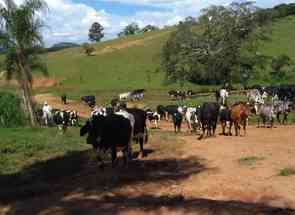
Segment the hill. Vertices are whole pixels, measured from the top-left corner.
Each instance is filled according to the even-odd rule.
[[[159,68],[161,47],[168,38],[170,33],[175,29],[171,28],[165,30],[146,33],[141,35],[131,36],[127,38],[121,38],[106,42],[100,43],[95,46],[96,51],[94,56],[86,56],[83,52],[82,48],[67,49],[59,52],[49,53],[47,57],[49,70],[52,77],[63,80],[62,85],[66,87],[73,88],[79,87],[79,90],[85,90],[89,91],[96,90],[109,90],[139,88],[149,88],[156,89],[163,88],[163,83],[164,77],[162,73],[156,73],[157,68]]]
[[[55,44],[49,48],[46,49],[46,51],[51,52],[58,51],[69,48],[77,47],[81,46],[79,45],[74,43],[66,42],[63,42]]]
[[[160,64],[161,47],[169,37],[170,33],[176,28],[170,28],[164,30],[147,33],[146,34],[117,39],[95,45],[96,51],[94,56],[88,57],[83,54],[82,48],[77,48],[69,49],[58,52],[48,54],[48,61],[49,71],[52,77],[62,80],[61,82],[64,87],[81,91],[118,90],[137,88],[158,89],[165,89],[172,86],[163,85],[164,78],[164,74],[158,71]],[[293,49],[295,42],[293,39],[295,35],[295,16],[290,16],[274,22],[271,28],[272,34],[269,41],[263,42],[260,46],[261,52],[269,56],[276,56],[280,54],[288,54],[295,62],[295,50]],[[264,82],[268,81],[266,72],[261,79],[254,82]]]

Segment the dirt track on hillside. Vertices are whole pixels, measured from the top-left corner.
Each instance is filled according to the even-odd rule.
[[[59,189],[47,194],[14,203],[8,204],[0,210],[0,214],[100,214],[132,215],[171,214],[195,214],[206,215],[210,214],[237,215],[295,214],[295,212],[290,210],[284,211],[279,208],[295,208],[295,176],[282,177],[277,175],[280,170],[287,167],[295,167],[295,158],[294,126],[279,127],[272,129],[250,127],[246,137],[229,137],[219,136],[201,141],[197,140],[197,136],[192,135],[185,131],[177,136],[166,130],[171,130],[171,125],[166,122],[160,124],[163,130],[152,133],[150,143],[146,147],[150,153],[147,157],[141,160],[134,160],[127,169],[120,167],[114,170],[109,167],[103,172],[93,163],[89,164],[77,175],[69,177],[56,183],[60,184]],[[249,164],[240,163],[239,159],[255,156],[261,159]]]

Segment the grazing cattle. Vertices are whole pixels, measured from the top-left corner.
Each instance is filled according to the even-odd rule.
[[[271,129],[273,126],[275,116],[275,112],[274,107],[273,105],[265,104],[256,104],[255,107],[256,111],[257,110],[256,114],[258,117],[258,125],[256,126],[260,127],[260,121],[261,119],[265,128],[267,122],[271,123],[270,124]]]
[[[288,119],[288,115],[291,111],[291,107],[290,109],[291,103],[287,101],[279,101],[274,104],[274,112],[276,113],[277,121],[281,124],[287,124]],[[283,119],[281,121],[280,116],[283,115]]]
[[[177,112],[173,114],[172,117],[174,128],[175,133],[180,132],[181,132],[181,128],[183,117],[181,113]]]
[[[199,108],[194,108],[188,107],[190,108],[184,108],[185,116],[185,120],[186,120],[189,131],[193,132],[198,131],[196,130],[200,127],[200,123],[198,117],[199,112],[200,108],[198,107]]]
[[[143,99],[144,98],[144,94],[145,90],[143,89],[140,89],[132,91],[130,96],[132,101],[138,101]]]
[[[64,93],[61,97],[61,100],[62,104],[66,105],[67,103],[67,97]]]
[[[131,94],[133,93],[129,92],[125,92],[127,93],[123,93],[119,94],[119,100],[122,101],[129,101],[131,97]]]
[[[86,103],[89,107],[94,107],[96,103],[96,99],[95,96],[91,95],[87,96],[83,96],[81,97],[81,101]]]
[[[207,102],[202,105],[199,113],[199,117],[202,127],[202,131],[203,131],[199,139],[202,139],[204,136],[207,129],[207,136],[213,136],[215,135],[215,131],[217,126],[217,122],[219,113],[219,104],[217,103],[211,102]]]
[[[176,90],[178,91],[172,90],[171,89],[168,93],[169,97],[175,99],[180,99],[182,100],[186,98],[187,93],[184,91]]]
[[[96,151],[102,151],[105,153],[109,150],[111,150],[112,162],[112,166],[114,167],[116,163],[117,159],[117,151],[118,149],[122,151],[124,155],[124,163],[127,164],[130,156],[130,145],[129,145],[131,137],[132,131],[130,121],[122,116],[114,114],[111,114],[107,116],[95,115],[89,119],[86,123],[80,130],[80,136],[83,136],[88,133],[87,144],[91,144]],[[98,159],[103,163],[102,159],[98,155]]]
[[[148,121],[151,123],[149,124],[154,124],[154,128],[159,128],[158,125],[160,121],[161,115],[156,112],[152,112],[151,110],[147,110],[146,112]]]
[[[227,134],[226,132],[226,127],[230,128],[231,120],[231,111],[228,107],[224,106],[221,106],[219,114],[219,119],[221,123],[222,129],[222,135],[226,135],[228,134],[231,135],[230,130]]]
[[[240,135],[241,124],[243,126],[244,134],[245,137],[246,133],[246,129],[248,118],[250,115],[250,109],[249,105],[243,102],[238,102],[231,107],[230,114],[231,117],[230,128],[229,134],[232,135],[231,130],[232,124],[234,124],[235,130],[235,135],[238,136]]]

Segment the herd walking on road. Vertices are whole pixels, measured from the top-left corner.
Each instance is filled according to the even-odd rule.
[[[56,125],[65,132],[67,126],[75,126],[80,127],[80,135],[84,137],[87,133],[86,143],[92,145],[97,154],[110,152],[113,166],[117,165],[117,151],[122,151],[125,166],[132,157],[132,142],[138,143],[140,147],[140,156],[145,156],[144,146],[148,141],[148,132],[150,128],[160,129],[160,121],[170,121],[175,133],[181,132],[182,124],[186,121],[188,131],[199,135],[198,139],[202,139],[216,135],[216,130],[219,120],[222,130],[221,135],[232,135],[232,127],[234,127],[235,135],[242,136],[241,128],[245,137],[249,118],[251,114],[257,115],[257,126],[273,127],[276,118],[279,124],[287,124],[288,115],[294,107],[295,89],[294,85],[288,87],[278,87],[258,88],[247,90],[247,101],[240,101],[228,106],[228,101],[230,94],[228,90],[223,88],[215,92],[216,102],[204,102],[203,104],[194,106],[164,105],[158,105],[155,110],[149,109],[144,110],[137,108],[127,108],[127,102],[131,100],[139,100],[144,98],[144,90],[137,90],[130,93],[121,94],[116,98],[112,100],[110,107],[100,107],[96,106],[95,96],[84,96],[80,99],[91,107],[92,111],[89,118],[83,126],[80,126],[78,111],[72,110],[62,110],[54,109],[45,101],[41,113],[44,126]],[[62,98],[62,103],[66,105],[66,98],[64,94]],[[104,165],[103,160],[98,156],[98,160],[102,162],[102,168]],[[127,97],[131,95],[136,96],[133,98]],[[169,97],[173,93],[169,91]],[[189,95],[193,95],[192,90]]]

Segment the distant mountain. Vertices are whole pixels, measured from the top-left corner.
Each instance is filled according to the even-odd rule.
[[[49,52],[53,52],[69,48],[79,47],[81,45],[77,44],[68,42],[63,42],[55,44],[49,48],[47,48],[48,53]]]

